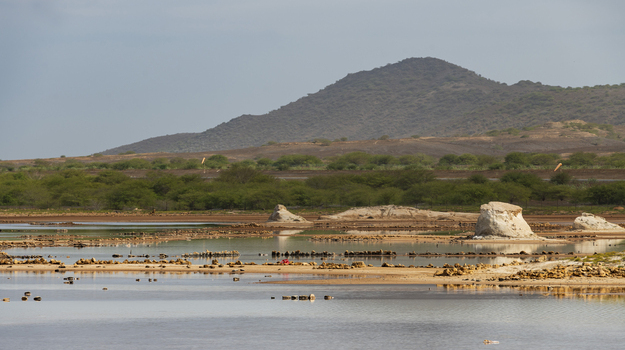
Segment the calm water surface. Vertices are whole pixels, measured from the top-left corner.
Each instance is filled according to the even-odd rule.
[[[11,298],[10,303],[0,303],[0,348],[7,349],[251,349],[325,349],[329,348],[354,349],[474,349],[484,347],[483,339],[498,340],[500,344],[490,346],[502,349],[622,349],[625,342],[625,303],[621,295],[598,298],[557,298],[549,294],[521,292],[513,289],[449,290],[439,286],[373,285],[338,286],[261,284],[257,282],[319,277],[282,274],[266,275],[242,274],[238,283],[229,275],[190,273],[68,273],[0,273],[0,298]],[[422,252],[496,251],[507,252],[552,250],[561,252],[580,251],[587,253],[625,249],[621,240],[611,240],[565,245],[486,245],[338,242],[309,242],[308,237],[292,233],[269,238],[227,238],[94,248],[65,248],[9,249],[7,253],[17,255],[52,255],[70,264],[83,257],[111,260],[112,253],[123,254],[176,255],[198,251],[238,250],[242,254],[240,260],[261,263],[272,258],[258,254],[270,254],[272,250],[330,251],[338,253],[348,250],[393,250],[403,254],[411,251]],[[92,227],[74,227],[67,233],[91,235],[181,227],[166,225],[122,225],[97,224]],[[399,263],[420,265],[462,262],[505,262],[513,259],[411,258],[402,256],[392,260]],[[53,234],[57,228],[1,225],[0,236],[28,234]],[[317,295],[317,301],[282,301],[282,295],[311,294]],[[81,278],[72,285],[63,284],[63,276]],[[19,301],[25,290],[33,294],[28,302]],[[377,264],[387,260],[369,258],[369,263]],[[43,302],[32,302],[33,296],[42,296]],[[333,295],[335,300],[323,300],[322,295]],[[193,263],[201,263],[206,259],[194,259]],[[199,227],[190,223],[184,228]]]
[[[317,349],[337,348],[346,349],[473,349],[484,346],[483,339],[498,340],[500,349],[597,349],[621,349],[625,338],[624,302],[621,298],[596,299],[560,299],[538,293],[519,292],[511,289],[490,289],[478,291],[449,291],[441,287],[393,285],[381,286],[364,285],[356,286],[281,285],[259,284],[254,282],[290,279],[294,276],[276,275],[269,277],[251,274],[240,275],[241,281],[235,283],[230,275],[178,274],[139,275],[135,274],[80,274],[74,285],[65,285],[60,274],[1,274],[0,296],[11,297],[11,303],[0,303],[0,338],[5,349],[207,349],[267,349],[284,348]],[[319,296],[316,301],[282,301],[281,295],[311,294]],[[42,296],[42,302],[19,301],[24,291],[31,291],[33,296]],[[335,300],[318,299],[324,295],[333,295]],[[147,277],[158,278],[157,282],[148,283]]]

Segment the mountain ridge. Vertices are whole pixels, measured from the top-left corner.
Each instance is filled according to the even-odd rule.
[[[407,59],[370,70],[352,73],[320,90],[263,115],[243,115],[199,133],[190,133],[161,136],[106,150],[102,154],[116,154],[128,151],[140,153],[155,152],[172,152],[179,153],[223,150],[259,146],[271,141],[280,142],[308,141],[316,138],[337,139],[343,138],[364,140],[387,135],[392,138],[405,138],[413,135],[430,136],[449,136],[472,135],[506,127],[525,127],[552,121],[575,119],[619,125],[625,123],[625,84],[587,88],[561,88],[523,80],[511,86],[482,77],[471,70],[434,58],[428,57]]]

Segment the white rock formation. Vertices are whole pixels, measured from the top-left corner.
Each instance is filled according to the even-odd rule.
[[[319,217],[319,220],[344,220],[348,221],[355,220],[365,220],[369,219],[384,220],[447,220],[470,221],[477,220],[478,214],[469,213],[447,212],[440,212],[417,209],[412,207],[389,205],[384,206],[376,206],[370,207],[352,208],[344,212],[332,215],[324,215]]]
[[[607,221],[602,217],[596,216],[590,213],[582,213],[582,216],[578,217],[574,220],[573,229],[577,230],[596,231],[625,231],[625,229],[615,224],[611,223]]]
[[[501,202],[488,202],[490,203],[481,205],[480,210],[480,215],[476,223],[475,238],[483,237],[488,238],[507,238],[540,239],[533,232],[522,216],[522,208],[518,206]]]
[[[274,211],[269,218],[267,222],[309,222],[304,218],[294,214],[288,211],[284,205],[278,204],[274,209]]]

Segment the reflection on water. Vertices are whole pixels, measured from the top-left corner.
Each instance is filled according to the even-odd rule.
[[[202,349],[206,348],[267,349],[294,347],[302,349],[351,348],[375,348],[474,349],[483,346],[483,339],[497,340],[501,349],[596,349],[599,342],[601,348],[620,349],[624,341],[625,320],[622,316],[623,299],[586,299],[562,297],[552,291],[499,288],[464,289],[429,285],[416,286],[406,285],[292,285],[256,284],[258,280],[278,280],[310,277],[298,276],[243,274],[237,283],[228,275],[180,274],[159,274],[157,282],[148,283],[148,277],[141,274],[83,273],[74,285],[65,285],[60,277],[53,274],[21,274],[1,275],[0,297],[11,297],[11,303],[0,303],[2,347],[9,349],[75,349],[82,348],[113,349]],[[318,296],[316,302],[281,300],[281,295],[304,295],[312,293]],[[41,302],[19,301],[25,290],[43,298]],[[332,295],[334,300],[323,300],[322,295]]]
[[[459,284],[444,284],[438,286],[449,292],[458,292],[467,293],[482,291],[495,291],[499,290],[507,292],[520,292],[519,296],[523,296],[523,293],[530,293],[547,297],[552,297],[558,299],[574,299],[625,302],[625,287],[613,286],[544,286],[504,285]]]

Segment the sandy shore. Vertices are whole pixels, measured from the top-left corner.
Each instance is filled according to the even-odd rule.
[[[192,273],[213,274],[230,274],[234,278],[245,274],[274,275],[278,274],[301,275],[316,275],[316,279],[302,279],[287,281],[273,281],[260,279],[258,283],[297,284],[339,285],[378,284],[416,284],[484,286],[617,286],[625,288],[625,278],[603,277],[573,277],[561,279],[544,279],[512,281],[498,281],[499,277],[508,276],[516,271],[524,269],[538,270],[566,263],[565,261],[547,261],[549,262],[533,263],[480,270],[473,273],[460,276],[433,276],[442,271],[442,268],[378,267],[371,267],[340,269],[320,269],[312,266],[266,265],[258,265],[228,266],[208,268],[204,265],[138,264],[69,265],[64,268],[52,264],[44,265],[35,264],[31,265],[0,265],[0,274],[7,276],[16,273],[57,273],[62,274],[71,273],[75,277],[81,274],[106,273],[132,274],[137,276],[156,277],[160,274],[188,274]]]

